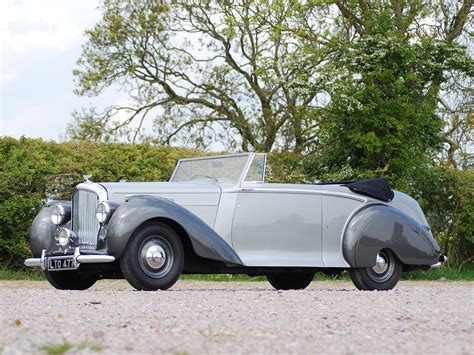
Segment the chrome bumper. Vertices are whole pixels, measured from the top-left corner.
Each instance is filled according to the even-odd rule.
[[[430,266],[431,270],[432,269],[440,268],[448,259],[448,257],[444,255],[441,255],[438,262]]]
[[[89,254],[85,255],[80,253],[79,246],[75,250],[73,257],[75,266],[79,267],[80,264],[93,263],[107,263],[115,261],[115,257],[108,255],[98,255],[100,254],[93,255]],[[47,267],[47,261],[48,257],[46,255],[46,250],[42,250],[42,254],[40,258],[29,258],[24,261],[24,265],[31,267],[41,267],[44,271]]]

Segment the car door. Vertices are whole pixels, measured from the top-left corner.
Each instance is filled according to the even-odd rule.
[[[323,266],[321,251],[322,235],[322,223],[321,198],[320,187],[312,185],[248,184],[244,184],[240,190],[237,197],[232,227],[232,245],[246,266],[285,266],[316,267]]]

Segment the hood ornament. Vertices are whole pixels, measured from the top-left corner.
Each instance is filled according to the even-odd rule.
[[[91,180],[88,179],[93,175],[91,174],[86,174],[88,175],[83,175],[83,182],[87,183],[91,183]]]

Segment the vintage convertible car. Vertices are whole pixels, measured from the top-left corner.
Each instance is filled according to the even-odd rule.
[[[26,266],[41,266],[50,284],[59,289],[87,289],[101,278],[126,278],[131,285],[139,290],[167,289],[175,283],[182,273],[213,273],[266,275],[271,285],[277,289],[302,289],[309,285],[316,272],[337,273],[348,270],[356,287],[362,290],[389,290],[396,285],[403,271],[440,267],[446,260],[433,237],[423,212],[415,200],[403,193],[391,190],[385,179],[380,179],[307,185],[265,183],[266,154],[246,153],[179,160],[170,182],[135,182],[95,183],[87,179],[78,185],[70,201],[51,201],[39,213],[32,224],[29,241],[33,257],[25,261]]]

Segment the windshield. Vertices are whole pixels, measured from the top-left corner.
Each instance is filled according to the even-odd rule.
[[[214,157],[184,160],[179,161],[178,165],[172,177],[171,181],[175,182],[192,181],[202,180],[223,181],[238,182],[246,165],[249,155],[231,155],[229,156]]]

